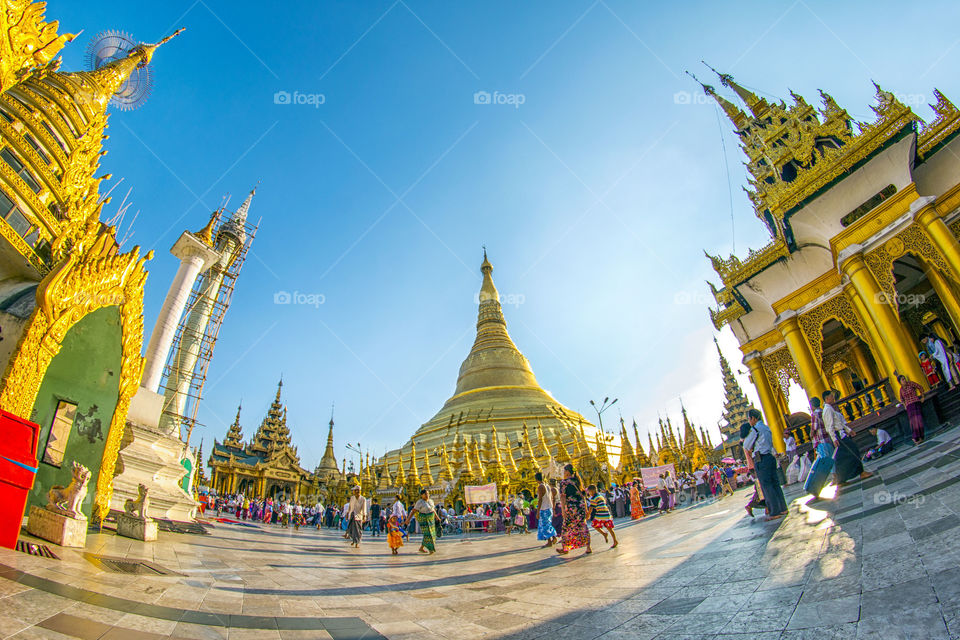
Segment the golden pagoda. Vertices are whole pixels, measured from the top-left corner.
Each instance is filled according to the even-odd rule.
[[[798,383],[807,397],[820,397],[829,386],[844,392],[838,403],[855,430],[858,418],[890,403],[898,394],[897,373],[927,387],[927,381],[918,364],[919,336],[941,329],[952,339],[960,336],[960,243],[960,223],[954,214],[960,204],[960,173],[955,160],[960,152],[960,110],[936,90],[932,122],[925,123],[892,93],[877,86],[873,122],[856,122],[823,91],[819,110],[791,92],[791,104],[763,100],[736,82],[729,74],[717,73],[722,85],[732,91],[743,108],[721,97],[711,85],[702,85],[706,94],[715,98],[733,125],[746,158],[748,194],[757,215],[770,235],[769,244],[749,252],[746,258],[709,256],[722,286],[710,285],[719,308],[710,312],[715,328],[730,327],[738,342],[778,450],[783,451],[783,433],[787,428],[789,380]],[[863,382],[858,392],[848,382],[854,378]]]
[[[485,251],[481,267],[482,281],[480,290],[476,339],[470,352],[461,365],[454,393],[435,416],[421,426],[399,452],[405,453],[412,450],[414,439],[419,447],[437,456],[443,445],[449,445],[453,455],[458,478],[482,476],[484,463],[493,464],[491,451],[487,451],[486,462],[478,456],[478,439],[490,433],[492,424],[510,442],[521,441],[525,449],[520,463],[521,471],[530,449],[530,476],[551,458],[541,429],[551,429],[565,447],[583,447],[583,455],[593,455],[582,429],[594,442],[596,428],[580,414],[561,405],[539,385],[527,360],[517,348],[508,334],[497,290],[492,279],[492,268]],[[536,455],[532,452],[527,424],[537,424],[539,438]],[[489,443],[488,450],[497,443]]]

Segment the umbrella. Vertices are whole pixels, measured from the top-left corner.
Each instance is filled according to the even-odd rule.
[[[732,464],[736,462],[733,458],[727,457],[726,457],[721,460],[722,463],[727,464]]]

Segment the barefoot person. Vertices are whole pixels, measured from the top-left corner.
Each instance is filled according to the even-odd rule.
[[[631,519],[636,520],[645,516],[642,504],[642,492],[641,488],[642,484],[641,478],[635,477],[631,483],[630,494]]]
[[[553,515],[553,492],[552,488],[546,485],[543,480],[543,476],[541,472],[535,472],[535,478],[538,482],[537,495],[537,507],[539,511],[537,539],[542,541],[546,541],[543,547],[546,548],[554,545],[557,537],[557,533],[552,523]]]
[[[366,498],[361,495],[361,486],[355,485],[352,490],[352,494],[343,517],[347,520],[347,536],[349,536],[352,546],[358,548],[362,538],[363,526],[367,518],[368,509]]]
[[[924,424],[922,414],[922,401],[924,393],[923,388],[916,382],[909,380],[906,376],[901,374],[897,377],[900,384],[900,399],[906,411],[912,432],[912,438],[915,445],[920,444],[924,439]]]
[[[603,495],[599,494],[596,486],[591,484],[587,487],[588,505],[588,512],[587,516],[593,526],[603,537],[605,541],[608,541],[608,531],[613,540],[612,548],[618,547],[618,542],[614,530],[614,522],[609,508]]]
[[[403,544],[403,538],[400,527],[400,522],[396,515],[391,515],[387,522],[387,541],[393,555],[398,555],[398,550]]]
[[[837,448],[834,455],[835,465],[835,475],[839,486],[858,476],[862,479],[870,478],[872,474],[864,470],[861,460],[861,453],[852,436],[852,432],[846,423],[846,419],[836,406],[836,402],[839,396],[837,392],[831,389],[822,393],[824,403],[823,414],[824,427],[834,442]]]
[[[560,554],[567,554],[572,549],[586,546],[586,553],[592,553],[589,531],[586,522],[585,500],[582,480],[572,464],[567,463],[563,468],[564,479],[561,484],[560,499],[563,512],[563,523],[560,547],[556,550]]]
[[[425,489],[421,489],[420,493],[420,497],[414,505],[408,518],[408,523],[415,516],[422,533],[421,547],[417,550],[422,553],[434,554],[436,550],[435,545],[435,521],[437,516],[434,503],[429,496],[429,492]]]

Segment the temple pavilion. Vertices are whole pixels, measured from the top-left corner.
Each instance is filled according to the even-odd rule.
[[[738,105],[704,83],[703,90],[715,99],[731,122],[747,159],[749,195],[756,213],[769,232],[770,244],[750,252],[745,259],[710,257],[722,286],[711,286],[719,308],[710,312],[716,329],[729,325],[736,337],[778,447],[782,451],[784,431],[791,429],[787,404],[790,381],[797,382],[808,396],[818,396],[830,386],[845,396],[840,404],[850,420],[873,419],[887,406],[892,411],[898,389],[896,372],[928,386],[918,362],[919,336],[935,332],[950,343],[960,332],[960,248],[957,243],[960,225],[960,110],[936,90],[933,121],[925,123],[893,94],[877,86],[873,122],[857,123],[826,93],[821,92],[822,107],[816,108],[791,91],[792,104],[767,101],[735,82],[729,74],[718,74],[721,84],[735,95]]]
[[[240,493],[247,497],[282,499],[311,503],[319,499],[324,500],[333,499],[341,502],[347,494],[348,474],[338,468],[333,445],[333,417],[330,421],[326,449],[316,469],[312,472],[301,466],[297,448],[292,445],[291,432],[287,425],[287,410],[281,399],[283,383],[281,379],[274,399],[256,432],[249,442],[244,442],[240,422],[240,408],[223,441],[215,441],[208,463],[212,470],[211,487],[221,495]]]

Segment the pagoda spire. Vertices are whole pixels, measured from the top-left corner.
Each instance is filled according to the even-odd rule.
[[[639,435],[637,424],[635,419],[633,419],[632,426],[636,443],[636,451],[635,453],[638,461],[638,465],[642,467],[649,466],[650,464],[650,460],[646,453],[644,452]]]
[[[531,459],[532,460],[537,460],[531,444],[529,432],[526,422],[522,422],[523,446],[522,457]]]
[[[721,427],[721,436],[724,441],[733,437],[738,438],[740,425],[747,421],[747,414],[753,406],[744,393],[732,371],[728,361],[723,354],[715,337],[714,341],[719,357],[725,397],[722,418],[726,424]],[[708,446],[708,442],[703,442],[704,446]]]
[[[755,94],[734,81],[732,75],[719,72],[708,64],[702,61],[702,63],[713,71],[719,78],[723,85],[733,90],[756,118],[761,118],[769,110],[769,106],[765,99],[760,98]]]
[[[569,453],[562,440],[562,437],[554,430],[554,437],[556,444],[557,451],[556,462],[559,464],[563,465],[570,462],[571,458]]]
[[[511,477],[515,478],[519,473],[519,469],[514,456],[512,447],[508,438],[506,446],[507,458],[506,464]]]
[[[430,464],[430,457],[428,451],[424,451],[424,470],[421,476],[421,481],[424,487],[430,487],[434,485],[434,480]]]
[[[224,445],[239,449],[242,447],[242,433],[240,423],[240,415],[242,407],[242,401],[238,406],[237,413],[234,421],[229,427],[224,441]]]
[[[637,462],[633,447],[628,436],[623,418],[621,416],[621,445],[620,468],[631,473],[636,473]]]
[[[658,462],[659,458],[659,449],[655,448],[653,438],[648,431],[649,449],[649,457],[651,462],[655,467]]]
[[[492,278],[492,266],[484,252],[484,258],[481,266],[482,282],[478,298],[479,302],[476,339],[470,352],[462,364],[455,391],[454,398],[467,392],[497,386],[534,389],[548,396],[539,386],[527,360],[517,348],[508,334],[497,290]]]
[[[718,94],[716,92],[713,86],[703,83],[693,74],[688,71],[686,73],[698,83],[702,87],[705,94],[710,96],[714,99],[737,129],[740,130],[748,125],[750,118],[741,109]]]
[[[395,480],[396,485],[399,489],[403,489],[407,485],[406,475],[404,471],[403,458],[402,451],[398,453],[398,469],[397,474]]]
[[[448,482],[452,483],[454,479],[453,471],[449,459],[446,443],[443,443],[441,449],[441,467],[438,479],[441,482]]]
[[[408,481],[416,488],[421,485],[421,481],[418,470],[416,447],[416,443],[411,440],[411,450],[409,475]]]
[[[199,240],[209,247],[213,247],[213,232],[215,224],[219,216],[219,210],[215,210],[211,215],[209,220],[205,226],[200,230],[193,234]]]
[[[156,49],[183,32],[185,28],[181,28],[155,44],[140,44],[134,47],[123,57],[112,61],[94,70],[86,72],[79,72],[67,75],[75,76],[82,73],[92,84],[87,95],[98,107],[97,111],[104,112],[114,94],[118,92],[134,71],[149,64]]]
[[[545,459],[551,458],[551,451],[544,438],[543,429],[540,419],[538,417],[537,422],[538,450],[537,452],[539,456]]]

